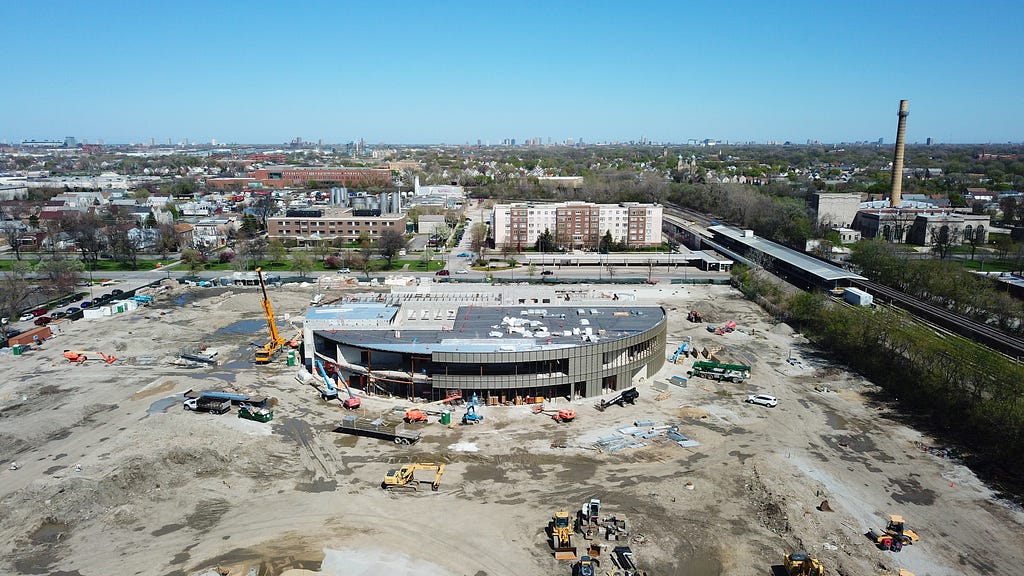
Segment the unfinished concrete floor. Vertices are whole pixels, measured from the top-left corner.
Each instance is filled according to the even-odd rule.
[[[752,379],[737,385],[693,379],[661,399],[651,384],[685,373],[686,365],[667,365],[655,380],[641,384],[638,404],[597,412],[593,399],[553,404],[575,408],[578,420],[562,425],[523,406],[483,408],[484,422],[471,427],[422,424],[423,440],[412,448],[332,432],[344,412],[338,403],[323,403],[313,388],[298,384],[283,360],[264,368],[251,365],[249,344],[266,340],[256,289],[179,289],[133,314],[67,324],[42,349],[0,358],[0,573],[82,575],[191,575],[219,566],[233,574],[314,573],[321,568],[336,574],[418,574],[439,575],[570,574],[570,565],[553,560],[544,530],[552,514],[600,497],[606,513],[625,517],[634,527],[633,547],[639,566],[656,575],[769,575],[787,552],[806,551],[822,560],[830,574],[875,575],[906,568],[920,576],[1020,574],[1024,559],[1024,514],[999,500],[964,467],[920,448],[935,442],[904,425],[890,406],[878,403],[874,385],[841,371],[728,287],[651,288],[645,293],[669,311],[669,355],[687,335],[699,346],[720,347],[720,357],[754,365]],[[247,387],[279,399],[270,425],[180,409],[181,392],[227,385]],[[688,449],[666,441],[614,452],[595,451],[592,443],[639,419],[674,425],[702,445]],[[378,486],[388,467],[418,460],[449,463],[439,491],[391,496]],[[922,540],[898,554],[877,550],[863,534],[883,525],[886,513],[902,513]],[[187,369],[166,363],[185,345],[207,344],[217,349],[220,367]],[[270,293],[277,314],[303,315],[311,289],[284,287]],[[123,359],[116,364],[71,365],[61,357],[64,348],[105,351]],[[685,319],[687,310],[700,309],[711,322],[738,321],[738,331],[717,337]],[[363,401],[365,415],[388,412],[398,401],[373,398]],[[776,395],[780,405],[771,409],[742,402],[752,392]],[[826,499],[834,512],[816,509]]]

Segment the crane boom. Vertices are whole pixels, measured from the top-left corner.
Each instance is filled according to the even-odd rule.
[[[262,273],[262,268],[257,266],[256,270],[262,292],[262,305],[267,322],[270,334],[270,340],[261,348],[256,351],[255,358],[256,363],[263,364],[269,363],[272,358],[281,348],[285,342],[278,332],[273,310],[268,296],[264,279]]]

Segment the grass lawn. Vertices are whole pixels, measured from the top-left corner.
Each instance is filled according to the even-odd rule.
[[[1005,260],[977,260],[965,260],[961,262],[965,269],[989,272],[1011,272],[1020,269],[1015,261]]]
[[[133,267],[113,260],[97,260],[93,273],[115,271],[132,271]],[[157,269],[156,265],[157,261],[147,260],[138,261],[136,271]],[[10,271],[17,260],[13,259],[0,259],[0,271]],[[40,261],[35,258],[28,258],[23,256],[22,262],[28,263],[33,269]],[[87,276],[90,269],[83,264],[83,269],[82,274]],[[160,261],[161,264],[168,264],[172,261]]]
[[[369,264],[369,273],[378,272],[387,270],[394,271],[401,270],[407,264],[410,271],[435,271],[441,269],[444,265],[443,261],[430,260],[425,268],[422,261],[418,259],[404,259],[400,260],[394,260],[391,267],[387,269],[385,260],[371,260]],[[255,265],[260,267],[266,272],[291,272],[291,261],[276,263],[268,261],[258,261]],[[234,271],[233,263],[207,262],[204,268],[205,271]],[[335,269],[325,267],[322,261],[314,261],[311,273],[326,272],[335,272]],[[176,267],[181,270],[188,270],[184,263]],[[362,269],[352,268],[352,273],[361,273]]]

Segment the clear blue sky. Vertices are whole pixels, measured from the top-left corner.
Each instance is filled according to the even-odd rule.
[[[486,2],[120,1],[8,1],[0,2],[0,37],[3,41],[3,86],[0,90],[0,140],[59,139],[69,135],[92,142],[205,141],[278,144],[296,137],[327,142],[459,143],[536,137],[553,139],[685,141],[690,138],[748,141],[817,141],[894,140],[898,100],[909,99],[908,142],[1019,142],[1024,140],[1024,62],[1019,37],[1024,1],[693,2]]]

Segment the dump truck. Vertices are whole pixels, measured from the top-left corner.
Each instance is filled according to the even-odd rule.
[[[406,429],[403,423],[389,421],[383,418],[372,419],[351,415],[343,418],[339,426],[334,430],[338,432],[393,441],[396,444],[410,445],[419,441],[422,433]]]
[[[186,398],[183,403],[183,409],[191,411],[198,411],[209,412],[217,414],[222,414],[228,412],[231,408],[232,404],[230,400],[206,396],[202,396],[197,398]]]
[[[728,364],[710,361],[695,361],[692,369],[687,372],[687,376],[696,376],[719,381],[740,382],[750,377],[751,367],[746,365],[732,364]]]

